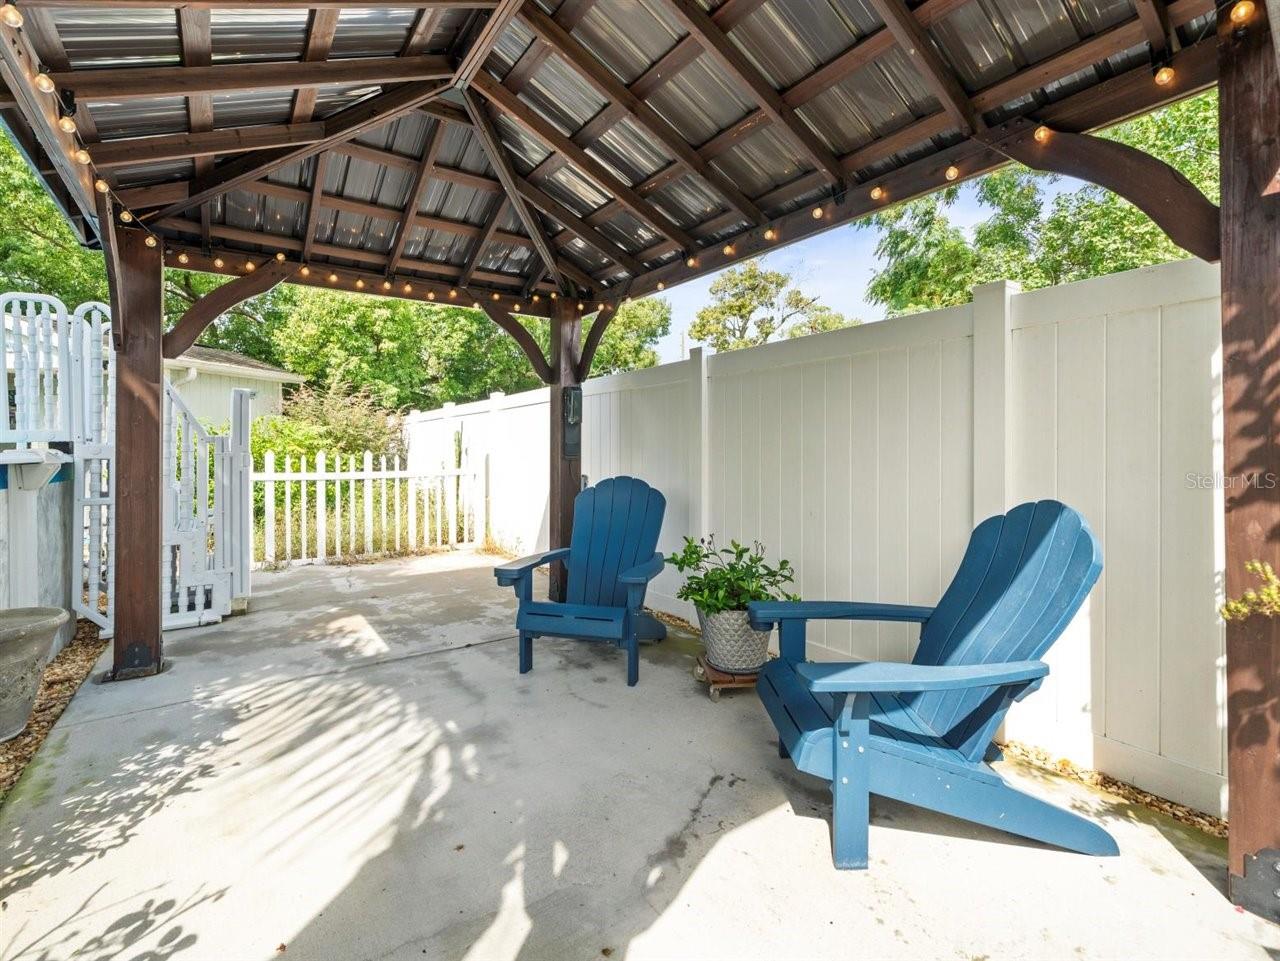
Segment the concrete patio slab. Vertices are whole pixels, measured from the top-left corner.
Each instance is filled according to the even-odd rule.
[[[172,668],[156,679],[83,687],[0,813],[0,957],[7,959],[115,958],[192,959],[991,958],[1274,958],[1280,951],[1280,929],[1236,911],[1222,896],[1225,846],[1156,814],[1031,769],[1003,764],[1004,773],[1031,790],[1103,821],[1120,843],[1121,857],[1099,860],[1058,851],[892,802],[875,802],[870,871],[837,873],[830,864],[828,790],[776,756],[772,729],[753,692],[734,692],[713,705],[690,675],[694,644],[679,635],[643,651],[640,686],[627,689],[623,656],[611,648],[548,639],[535,644],[534,672],[517,675],[511,596],[493,586],[489,558],[457,553],[354,567],[300,569],[257,577],[251,614],[167,638]]]

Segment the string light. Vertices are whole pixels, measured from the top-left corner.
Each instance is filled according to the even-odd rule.
[[[516,313],[521,311],[521,305],[517,300],[513,305],[513,309]]]
[[[434,301],[436,296],[434,291],[428,291],[427,296],[428,300]]]
[[[392,288],[392,284],[390,280],[384,280],[381,285],[383,290],[389,290]]]
[[[279,262],[282,262],[287,258],[283,251],[278,251],[275,255],[275,259]]]
[[[106,194],[109,190],[109,184],[103,179],[99,178],[95,180],[94,186],[97,193]]]
[[[190,259],[189,255],[185,252],[180,252],[177,257],[178,263],[185,265],[189,263]]]
[[[558,295],[556,291],[553,290],[550,294],[550,299],[555,300],[556,300]]]
[[[408,294],[412,292],[412,287],[410,283],[406,282],[403,286],[402,289],[405,294]]]
[[[42,70],[33,78],[33,84],[37,90],[47,94],[52,94],[56,89],[56,85],[50,76]]]
[[[496,302],[500,299],[499,293],[495,291],[491,294],[491,299]]]
[[[602,302],[597,304],[597,309],[598,311],[602,311],[605,309],[606,305]]]
[[[256,269],[256,263],[252,261],[246,261],[244,265],[244,269],[246,272],[251,273]]]
[[[22,14],[11,0],[7,0],[1,10],[0,8],[0,20],[6,25],[15,29],[23,27],[24,19]]]
[[[774,228],[770,227],[765,230],[763,235],[765,240],[772,241],[776,239],[777,233]]]
[[[475,309],[479,309],[481,305],[480,305],[479,301],[473,301],[472,308]]]
[[[150,248],[155,248],[158,242],[155,236],[151,234],[147,234],[144,240],[145,245]]]
[[[816,220],[821,219],[824,214],[823,207],[817,206],[812,209],[811,214],[812,218]]]
[[[216,257],[213,262],[216,269],[222,269],[225,265],[225,261],[220,257]]]
[[[357,289],[363,289],[365,286],[365,282],[362,278],[358,278],[355,285]]]
[[[456,288],[451,288],[448,295],[450,299],[456,299],[458,295]]]
[[[584,309],[584,305],[581,301],[577,305],[577,310],[580,312]]]
[[[697,258],[691,255],[686,259],[685,263],[688,268],[693,268],[697,266]]]
[[[1231,22],[1239,26],[1244,24],[1252,18],[1256,10],[1255,3],[1251,0],[1241,0],[1233,6],[1229,15]]]
[[[1176,76],[1173,68],[1167,65],[1159,68],[1154,75],[1154,82],[1159,86],[1166,86],[1172,83]]]
[[[540,299],[539,295],[535,293],[531,298],[533,303],[538,303]]]
[[[953,181],[957,179],[960,173],[959,168],[954,165],[951,165],[946,168],[944,175],[947,181]]]
[[[64,112],[59,117],[57,124],[58,128],[63,132],[69,134],[74,134],[78,131],[72,115]]]
[[[659,281],[656,286],[658,290],[665,290],[665,282]]]
[[[1036,142],[1043,144],[1049,140],[1051,133],[1050,128],[1042,125],[1037,127],[1033,135]]]
[[[75,160],[82,165],[87,165],[91,163],[91,157],[87,150],[82,147],[76,150],[73,154]]]
[[[300,274],[305,277],[310,275],[311,271],[309,266],[303,265],[300,270]]]
[[[884,195],[884,191],[881,186],[877,185],[870,190],[870,195],[871,199],[878,201],[882,199]]]
[[[726,243],[722,249],[723,256],[733,256],[735,247],[730,243]]]
[[[134,218],[132,214],[129,210],[125,209],[120,211],[119,218],[122,223],[128,223],[132,222]]]
[[[330,283],[336,283],[339,278],[336,272],[331,272],[327,278]]]

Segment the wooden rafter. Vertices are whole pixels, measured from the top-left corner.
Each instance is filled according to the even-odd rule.
[[[314,249],[321,208],[321,202],[330,153],[323,153],[316,156],[313,171],[312,186],[307,201],[307,217],[303,230],[302,260],[306,261],[311,259]]]
[[[833,153],[782,99],[780,95],[695,0],[665,0],[664,5],[709,54],[753,97],[774,123],[786,132],[797,148],[834,182],[841,182],[843,174]]]
[[[1170,26],[1164,0],[1133,0],[1137,14],[1154,54],[1159,56],[1170,46]]]
[[[645,102],[634,96],[606,66],[588,52],[558,22],[527,2],[520,15],[547,47],[552,48],[593,87],[625,116],[630,116],[671,154],[682,169],[705,179],[728,203],[754,222],[763,222],[764,214],[728,178],[713,167],[693,148],[674,127]],[[599,117],[611,108],[606,107]]]
[[[413,56],[424,53],[445,11],[441,9],[421,9],[400,52],[400,56]]]
[[[271,0],[270,7],[281,9],[341,9],[345,7],[357,7],[373,9],[402,9],[407,6],[429,9],[493,9],[499,5],[499,0],[391,0]],[[212,10],[261,9],[265,0],[110,0],[111,5],[120,8],[149,9],[176,9],[186,7],[199,7]],[[89,8],[101,9],[105,0],[22,0],[22,8],[62,8],[66,9]]]
[[[192,132],[103,141],[92,147],[93,164],[101,170],[190,158],[198,161],[223,155],[275,147],[305,145],[324,138],[325,125],[318,121],[274,125],[268,124],[212,130],[210,121],[198,123],[192,113]],[[189,100],[208,100],[208,96],[200,95]]]
[[[183,8],[178,11],[178,26],[184,67],[209,67],[212,61],[211,15],[207,9]],[[212,99],[208,94],[193,94],[187,97],[188,126],[191,137],[198,137],[212,131],[214,122]],[[212,156],[192,151],[194,173],[198,177],[208,176],[213,166]],[[211,211],[209,202],[200,207],[203,246],[207,248],[210,242]],[[121,149],[109,147],[94,148],[95,162],[99,167],[110,168],[110,154]],[[138,156],[130,151],[126,156]]]
[[[228,63],[201,67],[142,67],[58,71],[50,75],[59,88],[73,91],[79,100],[123,100],[272,89],[296,89],[337,84],[357,86],[417,81],[453,79],[454,67],[446,56],[421,55],[414,57],[353,58],[315,62]]]
[[[326,135],[321,141],[298,147],[286,147],[248,153],[215,169],[209,177],[201,178],[193,183],[188,197],[163,209],[159,217],[173,216],[244,183],[252,182],[281,167],[301,160],[358,136],[366,130],[383,124],[441,94],[449,85],[426,81],[402,85],[384,93],[360,102],[324,120]]]
[[[313,63],[327,60],[337,28],[340,11],[336,9],[319,9],[312,12],[308,28],[306,44],[303,54],[303,62]],[[311,120],[316,102],[316,87],[303,87],[296,92],[292,109],[291,120],[296,124]]]
[[[516,212],[543,263],[552,274],[557,286],[564,290],[568,289],[564,278],[559,272],[549,243],[535,213],[528,207],[517,184],[516,174],[499,136],[483,104],[478,101],[473,94],[464,90],[463,95],[465,105],[473,125],[473,129],[490,163],[507,193],[509,201]]]
[[[900,48],[916,68],[925,83],[937,97],[943,108],[963,132],[967,133],[980,127],[981,123],[970,106],[968,95],[961,86],[952,69],[947,65],[927,34],[908,10],[903,0],[869,0]]]
[[[693,239],[677,225],[659,213],[630,186],[611,173],[598,161],[557,129],[554,125],[487,74],[482,73],[473,78],[472,85],[508,117],[550,149],[564,156],[572,166],[596,183],[631,213],[661,235],[690,250],[694,245]]]
[[[172,359],[178,357],[196,342],[200,335],[217,317],[243,301],[267,291],[290,278],[299,268],[300,264],[272,260],[260,268],[218,287],[201,297],[187,309],[177,323],[162,337],[162,352],[164,357]]]
[[[463,90],[479,72],[499,38],[518,10],[521,0],[499,0],[480,33],[464,55],[456,73],[455,81]]]
[[[459,283],[464,286],[469,284],[478,266],[485,249],[493,238],[502,216],[508,207],[508,201],[504,197],[496,203],[481,233],[476,239],[475,244],[459,279]]]
[[[407,195],[402,213],[398,222],[394,242],[388,258],[387,274],[395,274],[402,256],[426,185],[432,174],[445,130],[445,123],[437,121],[429,134],[421,160],[416,170]]]

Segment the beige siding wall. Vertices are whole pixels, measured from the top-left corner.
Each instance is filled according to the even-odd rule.
[[[282,400],[282,386],[279,382],[200,371],[194,381],[184,382],[186,368],[166,368],[165,373],[176,386],[182,399],[201,422],[215,427],[228,424],[230,415],[231,393],[233,389],[244,388],[255,392],[252,407],[252,418],[280,412]]]

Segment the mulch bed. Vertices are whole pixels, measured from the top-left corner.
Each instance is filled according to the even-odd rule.
[[[80,685],[90,673],[108,642],[100,637],[99,626],[81,618],[77,622],[75,637],[45,668],[33,710],[26,729],[14,739],[0,744],[0,804],[17,781]]]

